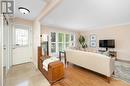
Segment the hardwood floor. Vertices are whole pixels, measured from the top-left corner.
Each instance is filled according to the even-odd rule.
[[[122,81],[113,79],[112,78],[110,83],[111,84],[107,83],[106,77],[99,74],[93,72],[89,70],[84,69],[71,64],[71,65],[68,66],[65,70],[65,75],[64,79],[61,80],[53,85],[54,86],[130,86],[130,85],[127,84]]]
[[[116,80],[112,79],[110,84],[107,83],[106,77],[105,77],[101,75],[85,69],[75,66],[70,64],[65,70],[65,75],[64,79],[61,80],[54,84],[53,86],[130,86],[130,85],[127,84],[122,81],[118,80]],[[50,86],[48,82],[44,76],[39,72],[32,63],[26,63],[28,64],[23,64],[15,66],[12,67],[7,76],[6,83],[6,85],[4,86]]]

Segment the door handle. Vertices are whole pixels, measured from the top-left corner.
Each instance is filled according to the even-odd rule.
[[[2,48],[5,50],[6,50],[6,48]]]

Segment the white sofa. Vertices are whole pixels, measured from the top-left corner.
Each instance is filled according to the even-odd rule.
[[[111,76],[114,71],[114,59],[110,57],[96,53],[88,52],[78,50],[74,50],[68,49],[66,51],[66,57],[67,61],[74,64],[85,68],[99,73],[104,75],[108,77],[112,77]]]

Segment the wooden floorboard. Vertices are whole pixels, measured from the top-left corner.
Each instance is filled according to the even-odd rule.
[[[103,76],[99,74],[83,68],[75,66],[75,65],[70,64],[66,69],[65,67],[65,75],[64,79],[61,80],[54,84],[53,86],[130,86],[130,85],[127,84],[122,81],[118,80],[116,80],[112,79],[110,84],[108,83],[107,82],[106,77]],[[15,66],[12,67],[9,71],[6,78],[6,85],[4,86],[50,86],[49,82],[46,79],[39,70],[35,68],[35,66],[31,63],[26,63],[28,64],[23,64]]]
[[[83,68],[70,64],[69,65],[66,69],[65,67],[65,75],[64,79],[63,79],[52,85],[53,86],[130,86],[130,85],[129,85],[124,82],[119,80],[111,79],[111,81],[112,82],[108,83],[105,76],[99,74]]]

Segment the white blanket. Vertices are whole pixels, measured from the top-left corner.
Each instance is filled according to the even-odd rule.
[[[48,64],[55,61],[58,61],[59,59],[55,57],[50,57],[52,58],[49,58],[43,61],[43,67],[47,72],[48,70]]]

